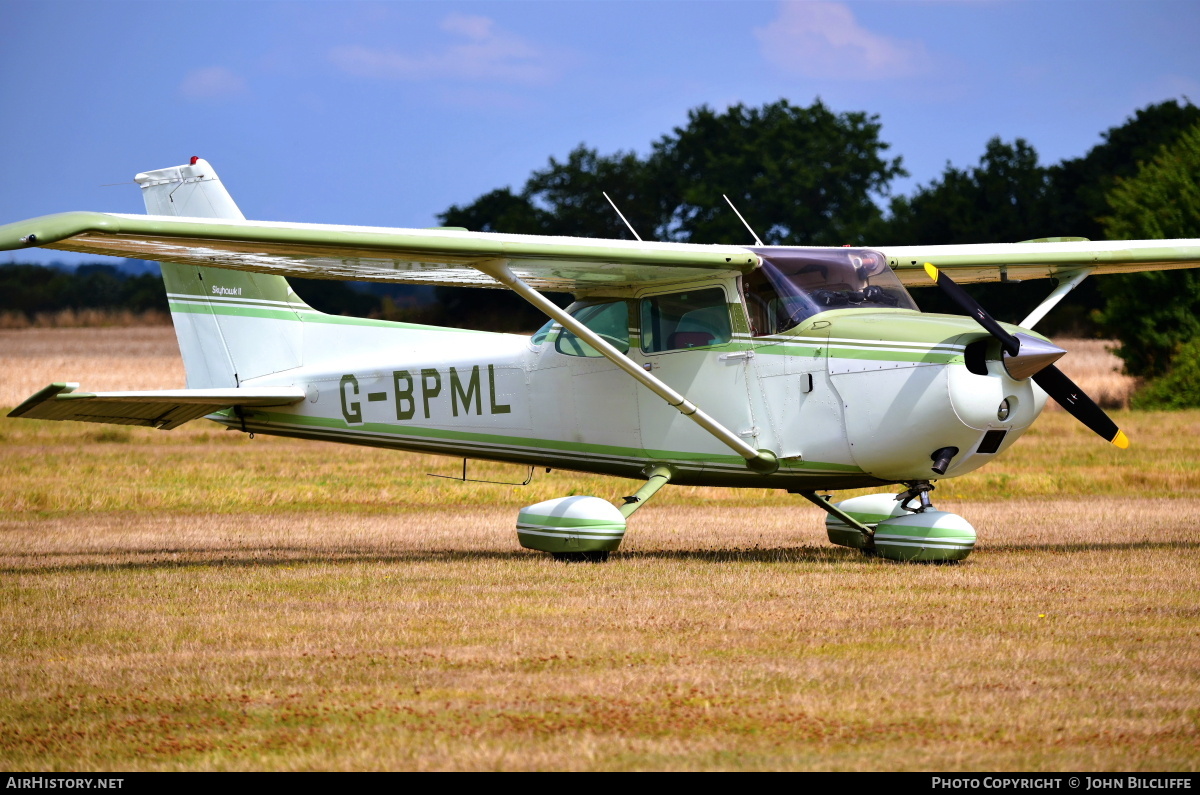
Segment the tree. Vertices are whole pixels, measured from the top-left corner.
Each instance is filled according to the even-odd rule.
[[[1086,237],[1090,239],[1104,239],[1108,233],[1101,218],[1109,213],[1108,196],[1117,180],[1132,177],[1137,173],[1139,164],[1151,160],[1161,148],[1174,142],[1180,134],[1200,121],[1200,109],[1188,101],[1181,105],[1177,100],[1171,100],[1142,108],[1122,125],[1111,128],[1102,134],[1103,143],[1096,145],[1083,157],[1063,161],[1050,169],[1051,199],[1047,208],[1047,219],[1053,235]]]
[[[1200,337],[1195,337],[1180,346],[1172,361],[1170,370],[1164,375],[1149,382],[1133,396],[1131,403],[1135,409],[1180,409],[1200,407]]]
[[[860,112],[834,113],[819,100],[807,109],[782,100],[753,109],[738,103],[720,114],[705,106],[689,111],[688,124],[656,142],[648,164],[652,183],[659,195],[660,238],[701,243],[726,243],[746,240],[748,234],[720,196],[727,194],[767,244],[780,245],[837,245],[862,242],[867,229],[882,216],[872,197],[886,195],[891,179],[906,175],[899,157],[889,160],[882,155],[890,146],[879,139],[879,117]]]
[[[995,242],[1019,242],[1053,234],[1046,226],[1046,209],[1049,187],[1048,170],[1040,165],[1036,150],[1022,138],[1010,143],[992,138],[976,166],[959,170],[948,163],[941,177],[917,189],[911,196],[892,199],[889,218],[872,232],[873,240],[897,244],[938,245]],[[971,285],[968,289],[991,313],[1008,322],[1019,322],[1046,296],[1046,282],[1037,282]],[[955,313],[962,311],[939,290],[918,290],[917,299],[926,312]],[[1076,324],[1078,315],[1060,309],[1043,323],[1042,331]]]
[[[705,243],[745,242],[748,234],[720,196],[727,193],[754,224],[766,243],[832,245],[861,241],[866,229],[882,216],[872,197],[886,195],[891,179],[905,174],[900,159],[884,159],[887,144],[879,140],[878,117],[859,112],[835,114],[819,100],[806,109],[782,100],[756,109],[737,104],[720,114],[705,106],[689,111],[688,124],[655,142],[646,159],[627,151],[605,156],[581,144],[562,162],[552,157],[547,167],[532,174],[518,195],[506,188],[486,194],[465,207],[454,206],[439,216],[442,223],[476,230],[618,238],[632,237],[601,195],[606,191],[643,237]]]
[[[911,197],[898,197],[891,202],[891,217],[887,226],[888,242],[927,245],[992,242],[1017,242],[1051,235],[1045,226],[1045,208],[1049,180],[1047,170],[1039,165],[1037,152],[1023,138],[1009,144],[993,137],[976,167],[959,170],[948,164],[941,178],[917,189]]]
[[[545,234],[550,220],[545,211],[535,207],[528,197],[512,193],[509,187],[490,191],[464,207],[453,205],[438,216],[440,223],[449,227],[462,227],[472,231],[493,232],[505,232],[515,234]]]
[[[1193,269],[1106,276],[1100,287],[1107,301],[1099,322],[1122,344],[1117,351],[1130,375],[1154,378],[1163,376],[1173,369],[1172,361],[1188,341],[1200,338],[1200,273]],[[1195,124],[1172,144],[1161,148],[1154,158],[1140,166],[1135,177],[1116,180],[1107,197],[1111,214],[1102,218],[1106,234],[1116,239],[1164,239],[1200,237],[1200,123]],[[1191,398],[1200,406],[1200,393]]]
[[[547,234],[615,239],[634,239],[632,234],[602,196],[606,191],[641,236],[653,236],[658,225],[655,186],[649,181],[647,164],[632,152],[618,152],[608,157],[581,144],[569,154],[566,161],[561,162],[552,157],[547,168],[532,173],[522,193],[536,206],[545,210]]]

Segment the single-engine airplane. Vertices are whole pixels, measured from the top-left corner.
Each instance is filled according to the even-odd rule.
[[[932,481],[968,474],[1007,449],[1029,428],[1051,395],[1083,424],[1120,449],[1129,445],[1124,432],[1053,363],[1065,352],[1031,329],[1087,275],[1200,266],[1200,239],[1102,242],[1060,238],[1005,244],[844,248],[711,245],[480,233],[454,228],[406,229],[247,221],[209,163],[194,157],[189,164],[137,174],[148,215],[69,212],[0,226],[0,251],[40,247],[159,261],[187,376],[187,389],[90,393],[71,383],[53,383],[21,403],[8,416],[173,428],[202,416],[237,430],[608,474],[645,482],[619,506],[591,496],[570,496],[527,506],[517,516],[519,543],[566,560],[604,561],[624,538],[627,519],[667,483],[766,488],[798,493],[825,511],[830,541],[893,560],[960,561],[973,550],[977,535],[966,519],[931,506]],[[532,337],[326,315],[311,308],[288,287],[287,276],[510,288],[550,318]],[[956,283],[1038,278],[1058,280],[1046,299],[1018,325],[997,322]],[[970,317],[922,313],[905,288],[933,279]],[[904,489],[834,502],[821,492],[898,484]],[[562,310],[539,291],[570,291],[578,300]]]

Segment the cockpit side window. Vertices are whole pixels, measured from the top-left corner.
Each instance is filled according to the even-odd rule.
[[[621,300],[578,302],[568,307],[567,313],[621,352],[626,353],[630,346],[629,327],[630,323],[628,302]],[[566,355],[596,358],[603,356],[591,346],[565,328],[559,331],[555,347],[558,352]]]
[[[863,249],[764,249],[754,249],[762,258],[762,266],[744,278],[742,284],[748,315],[754,336],[763,336],[786,331],[818,313],[832,309],[855,308],[898,308],[916,310],[916,305],[880,253]]]
[[[724,291],[720,288],[708,288],[651,297],[641,300],[641,323],[642,349],[649,353],[726,344],[732,339],[729,310]]]

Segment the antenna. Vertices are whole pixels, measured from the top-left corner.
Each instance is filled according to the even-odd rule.
[[[629,230],[640,243],[642,239],[638,234],[619,209],[613,200],[609,197],[607,193],[602,191],[602,194],[612,207]]]
[[[722,194],[723,197],[745,227],[750,233],[758,246],[765,246],[761,240],[734,205],[727,195]]]

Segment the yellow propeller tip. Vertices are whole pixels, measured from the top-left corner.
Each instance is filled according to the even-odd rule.
[[[1127,449],[1131,442],[1124,432],[1119,430],[1115,437],[1110,442],[1121,449]]]
[[[925,271],[930,278],[935,281],[938,279],[938,269],[930,263],[925,263],[924,266]]]

